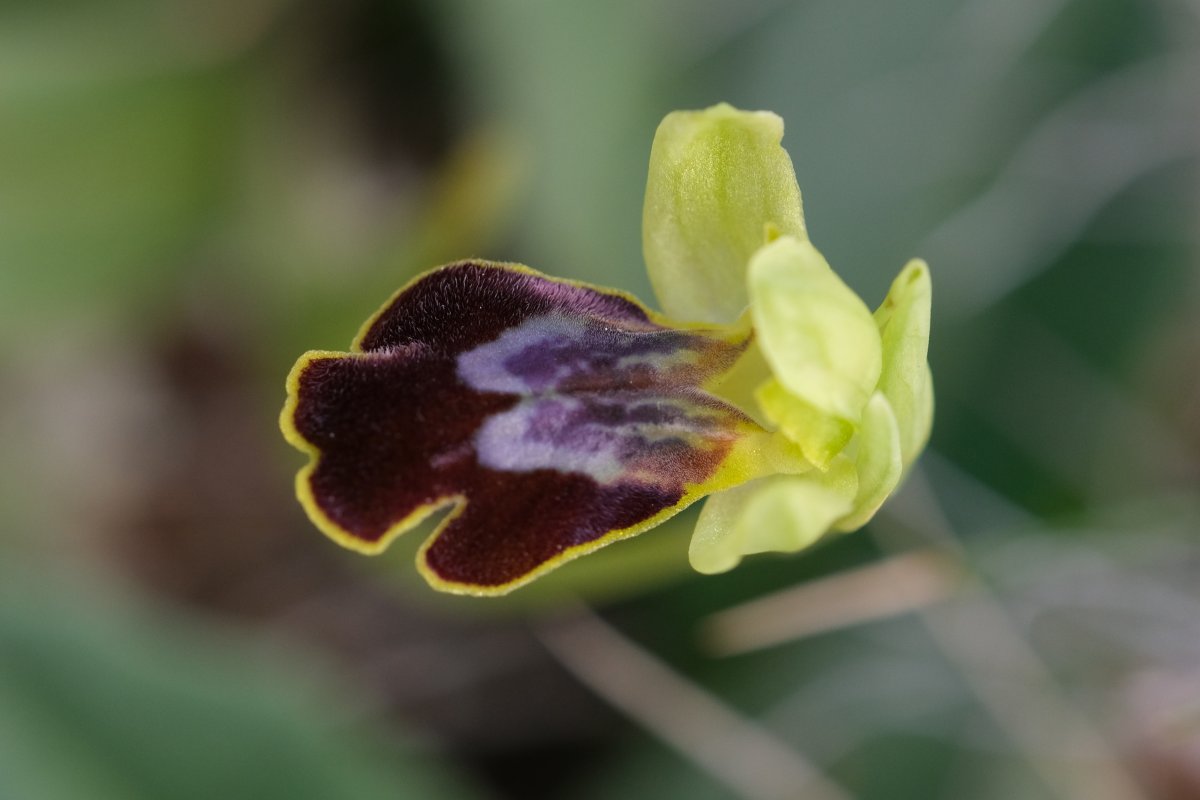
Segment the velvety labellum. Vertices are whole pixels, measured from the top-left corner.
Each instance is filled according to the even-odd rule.
[[[454,509],[422,549],[418,565],[437,588],[476,594],[503,593],[569,558],[650,527],[704,494],[739,438],[758,429],[744,414],[706,392],[705,386],[732,366],[747,342],[728,330],[676,329],[622,294],[550,278],[516,266],[468,262],[437,269],[412,282],[369,322],[350,353],[312,352],[301,358],[290,379],[284,427],[293,443],[314,457],[298,477],[298,491],[314,523],[340,543],[364,552],[379,552],[394,537],[442,506]]]

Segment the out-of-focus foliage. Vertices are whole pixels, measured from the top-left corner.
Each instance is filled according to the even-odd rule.
[[[267,800],[473,797],[472,788],[444,772],[429,753],[417,753],[349,716],[345,700],[314,679],[314,664],[297,668],[311,657],[301,652],[272,651],[187,619],[127,607],[128,600],[79,592],[78,588],[41,586],[32,596],[29,582],[6,581],[0,618],[0,700],[6,712],[0,720],[0,794],[6,797],[56,800],[245,797]]]
[[[1195,623],[1200,437],[1196,223],[1200,14],[1186,0],[760,0],[477,3],[357,0],[348,3],[119,0],[105,3],[6,3],[0,11],[0,483],[0,559],[18,574],[55,575],[65,567],[140,585],[139,602],[206,613],[215,625],[297,637],[329,658],[333,676],[379,700],[370,717],[433,737],[500,797],[731,796],[706,763],[679,754],[588,697],[536,641],[540,615],[582,592],[639,645],[818,767],[856,798],[1036,798],[1089,795],[1058,736],[1026,739],[980,691],[998,687],[1043,709],[1073,707],[1109,748],[1108,766],[1135,776],[1146,798],[1195,797]],[[930,359],[939,384],[932,446],[885,518],[799,558],[756,557],[725,577],[689,577],[685,545],[693,516],[575,564],[495,606],[428,596],[407,565],[420,533],[370,568],[342,558],[309,528],[289,497],[295,461],[273,432],[288,364],[305,349],[348,343],[359,320],[416,271],[470,254],[526,262],[544,271],[650,294],[639,251],[642,196],[653,128],[667,111],[723,102],[780,113],[806,203],[808,232],[856,293],[878,301],[908,255],[927,259],[937,292]],[[55,582],[39,578],[4,599],[0,675],[6,676],[0,759],[61,782],[95,780],[88,797],[103,797],[118,781],[169,780],[230,759],[205,752],[211,726],[177,746],[151,739],[118,757],[116,733],[241,705],[263,710],[263,728],[220,714],[228,735],[257,732],[325,776],[387,786],[400,757],[326,760],[327,734],[279,732],[280,718],[316,732],[342,712],[275,699],[239,656],[215,656],[218,682],[167,646],[123,644],[131,637],[69,607],[34,615]],[[940,533],[959,537],[958,555],[1048,671],[1052,695],[1032,695],[1001,636],[977,633],[970,592],[889,620],[829,628],[767,650],[719,658],[701,635],[711,616],[778,589],[804,588]],[[13,708],[75,715],[69,733],[14,723]],[[246,776],[227,796],[254,796],[263,774]],[[818,612],[806,603],[769,621],[804,619]],[[89,778],[73,778],[66,763],[86,757]]]

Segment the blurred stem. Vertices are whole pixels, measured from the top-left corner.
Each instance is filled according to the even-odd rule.
[[[722,703],[718,698],[693,683],[620,634],[589,609],[580,605],[571,616],[543,624],[535,630],[542,643],[567,670],[602,698],[742,798],[749,800],[784,800],[790,798],[809,800],[850,800],[850,795],[773,734]]]
[[[960,563],[947,558],[939,551],[917,551],[891,557],[864,567],[842,571],[821,579],[806,582],[714,614],[704,624],[703,637],[714,653],[725,656],[759,650],[821,633],[845,628],[918,610],[952,597],[958,589],[962,578]]]
[[[1144,794],[1105,739],[1063,695],[1048,668],[1018,630],[997,598],[978,580],[967,585],[954,601],[921,609],[920,618],[943,654],[957,666],[969,687],[1022,756],[1057,796],[1070,800],[1147,800]],[[969,571],[966,555],[923,472],[917,468],[908,478],[907,504],[892,503],[887,512],[881,513],[871,528],[880,548],[896,554],[911,548],[918,537],[923,545],[935,545]]]

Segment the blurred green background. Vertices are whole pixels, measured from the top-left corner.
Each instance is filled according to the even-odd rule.
[[[1200,7],[1194,0],[612,0],[608,2],[425,0],[67,0],[0,4],[0,782],[4,800],[211,798],[820,798],[994,800],[1200,797],[1200,294],[1197,290]],[[652,133],[665,112],[723,101],[782,114],[814,242],[872,306],[910,255],[930,261],[935,290],[932,362],[939,398],[932,446],[903,491],[868,528],[796,557],[756,557],[724,577],[691,575],[685,550],[693,514],[569,566],[500,602],[435,596],[411,569],[418,533],[371,561],[340,550],[312,529],[290,494],[301,459],[277,433],[284,375],[302,350],[344,348],[363,319],[416,272],[473,254],[650,295],[640,256],[641,197]]]

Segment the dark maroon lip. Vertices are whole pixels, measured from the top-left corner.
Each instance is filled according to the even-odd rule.
[[[340,532],[370,551],[421,509],[453,502],[461,504],[423,552],[426,575],[444,586],[485,590],[517,584],[567,554],[659,516],[685,499],[687,488],[711,477],[747,422],[741,412],[706,393],[700,384],[732,365],[744,346],[699,332],[678,330],[656,323],[642,307],[623,296],[513,268],[467,261],[430,272],[397,295],[375,318],[359,339],[360,354],[314,355],[298,372],[290,424],[320,455],[305,480],[316,512]]]

